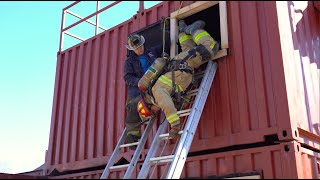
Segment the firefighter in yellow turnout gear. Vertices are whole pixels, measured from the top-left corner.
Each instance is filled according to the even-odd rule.
[[[159,106],[164,113],[168,122],[169,122],[171,127],[169,135],[174,138],[179,137],[180,125],[180,119],[177,113],[177,110],[172,99],[173,91],[174,86],[175,88],[175,92],[183,92],[189,86],[192,81],[194,69],[198,67],[202,64],[208,61],[211,57],[215,56],[219,48],[219,43],[213,39],[209,33],[203,29],[205,22],[201,20],[195,22],[188,26],[186,24],[183,20],[179,20],[179,42],[181,46],[182,52],[174,57],[170,64],[169,62],[169,67],[174,69],[171,71],[167,72],[159,77],[152,88],[152,92],[156,105]],[[172,76],[172,72],[174,72],[174,77]],[[172,79],[175,79],[173,85]]]

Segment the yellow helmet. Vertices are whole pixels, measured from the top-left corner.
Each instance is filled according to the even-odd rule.
[[[134,34],[132,36],[131,34],[128,38],[128,45],[126,45],[127,49],[132,50],[134,50],[141,46],[145,43],[145,40],[143,36],[142,35]]]

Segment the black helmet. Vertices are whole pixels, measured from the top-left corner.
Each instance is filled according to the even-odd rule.
[[[127,49],[131,50],[135,50],[136,49],[145,43],[145,40],[143,36],[142,35],[134,34],[132,36],[131,34],[128,38],[128,45],[126,45]]]

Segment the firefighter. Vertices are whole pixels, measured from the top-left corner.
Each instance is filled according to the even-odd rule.
[[[140,91],[138,87],[138,82],[152,63],[154,62],[156,58],[161,56],[162,52],[162,44],[155,46],[145,50],[145,45],[144,47],[145,40],[143,36],[137,34],[133,34],[128,37],[128,43],[125,47],[129,50],[128,57],[125,61],[124,66],[124,78],[125,82],[128,86],[128,95],[126,103],[126,124],[127,132],[126,143],[130,143],[137,142],[141,137],[141,130],[140,126],[141,120],[137,111],[137,104],[141,98]],[[130,146],[129,148],[133,150],[136,149],[136,146]],[[168,47],[166,50],[168,51]]]
[[[152,88],[152,92],[154,99],[156,105],[159,106],[164,113],[168,122],[170,123],[170,127],[169,135],[174,138],[181,136],[177,133],[180,131],[180,119],[177,114],[177,110],[174,103],[172,98],[175,93],[179,93],[185,91],[192,81],[194,69],[198,67],[202,64],[210,60],[210,58],[215,56],[219,49],[219,43],[211,37],[209,33],[203,29],[205,25],[205,22],[201,20],[195,22],[188,26],[183,20],[179,20],[179,42],[181,46],[182,52],[174,57],[172,61],[167,65],[168,72],[167,72],[159,77]],[[172,79],[174,78],[174,84]],[[142,90],[146,88],[140,88]]]

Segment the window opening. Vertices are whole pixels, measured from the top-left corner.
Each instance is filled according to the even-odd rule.
[[[205,28],[211,36],[215,39],[220,42],[220,49],[218,53],[215,58],[219,58],[227,55],[228,43],[227,18],[227,14],[226,3],[225,1],[199,1],[182,8],[181,9],[171,13],[170,24],[170,39],[171,43],[170,52],[171,57],[173,57],[181,51],[180,46],[178,42],[178,21],[184,19],[188,25],[195,21],[200,19],[206,22]]]

